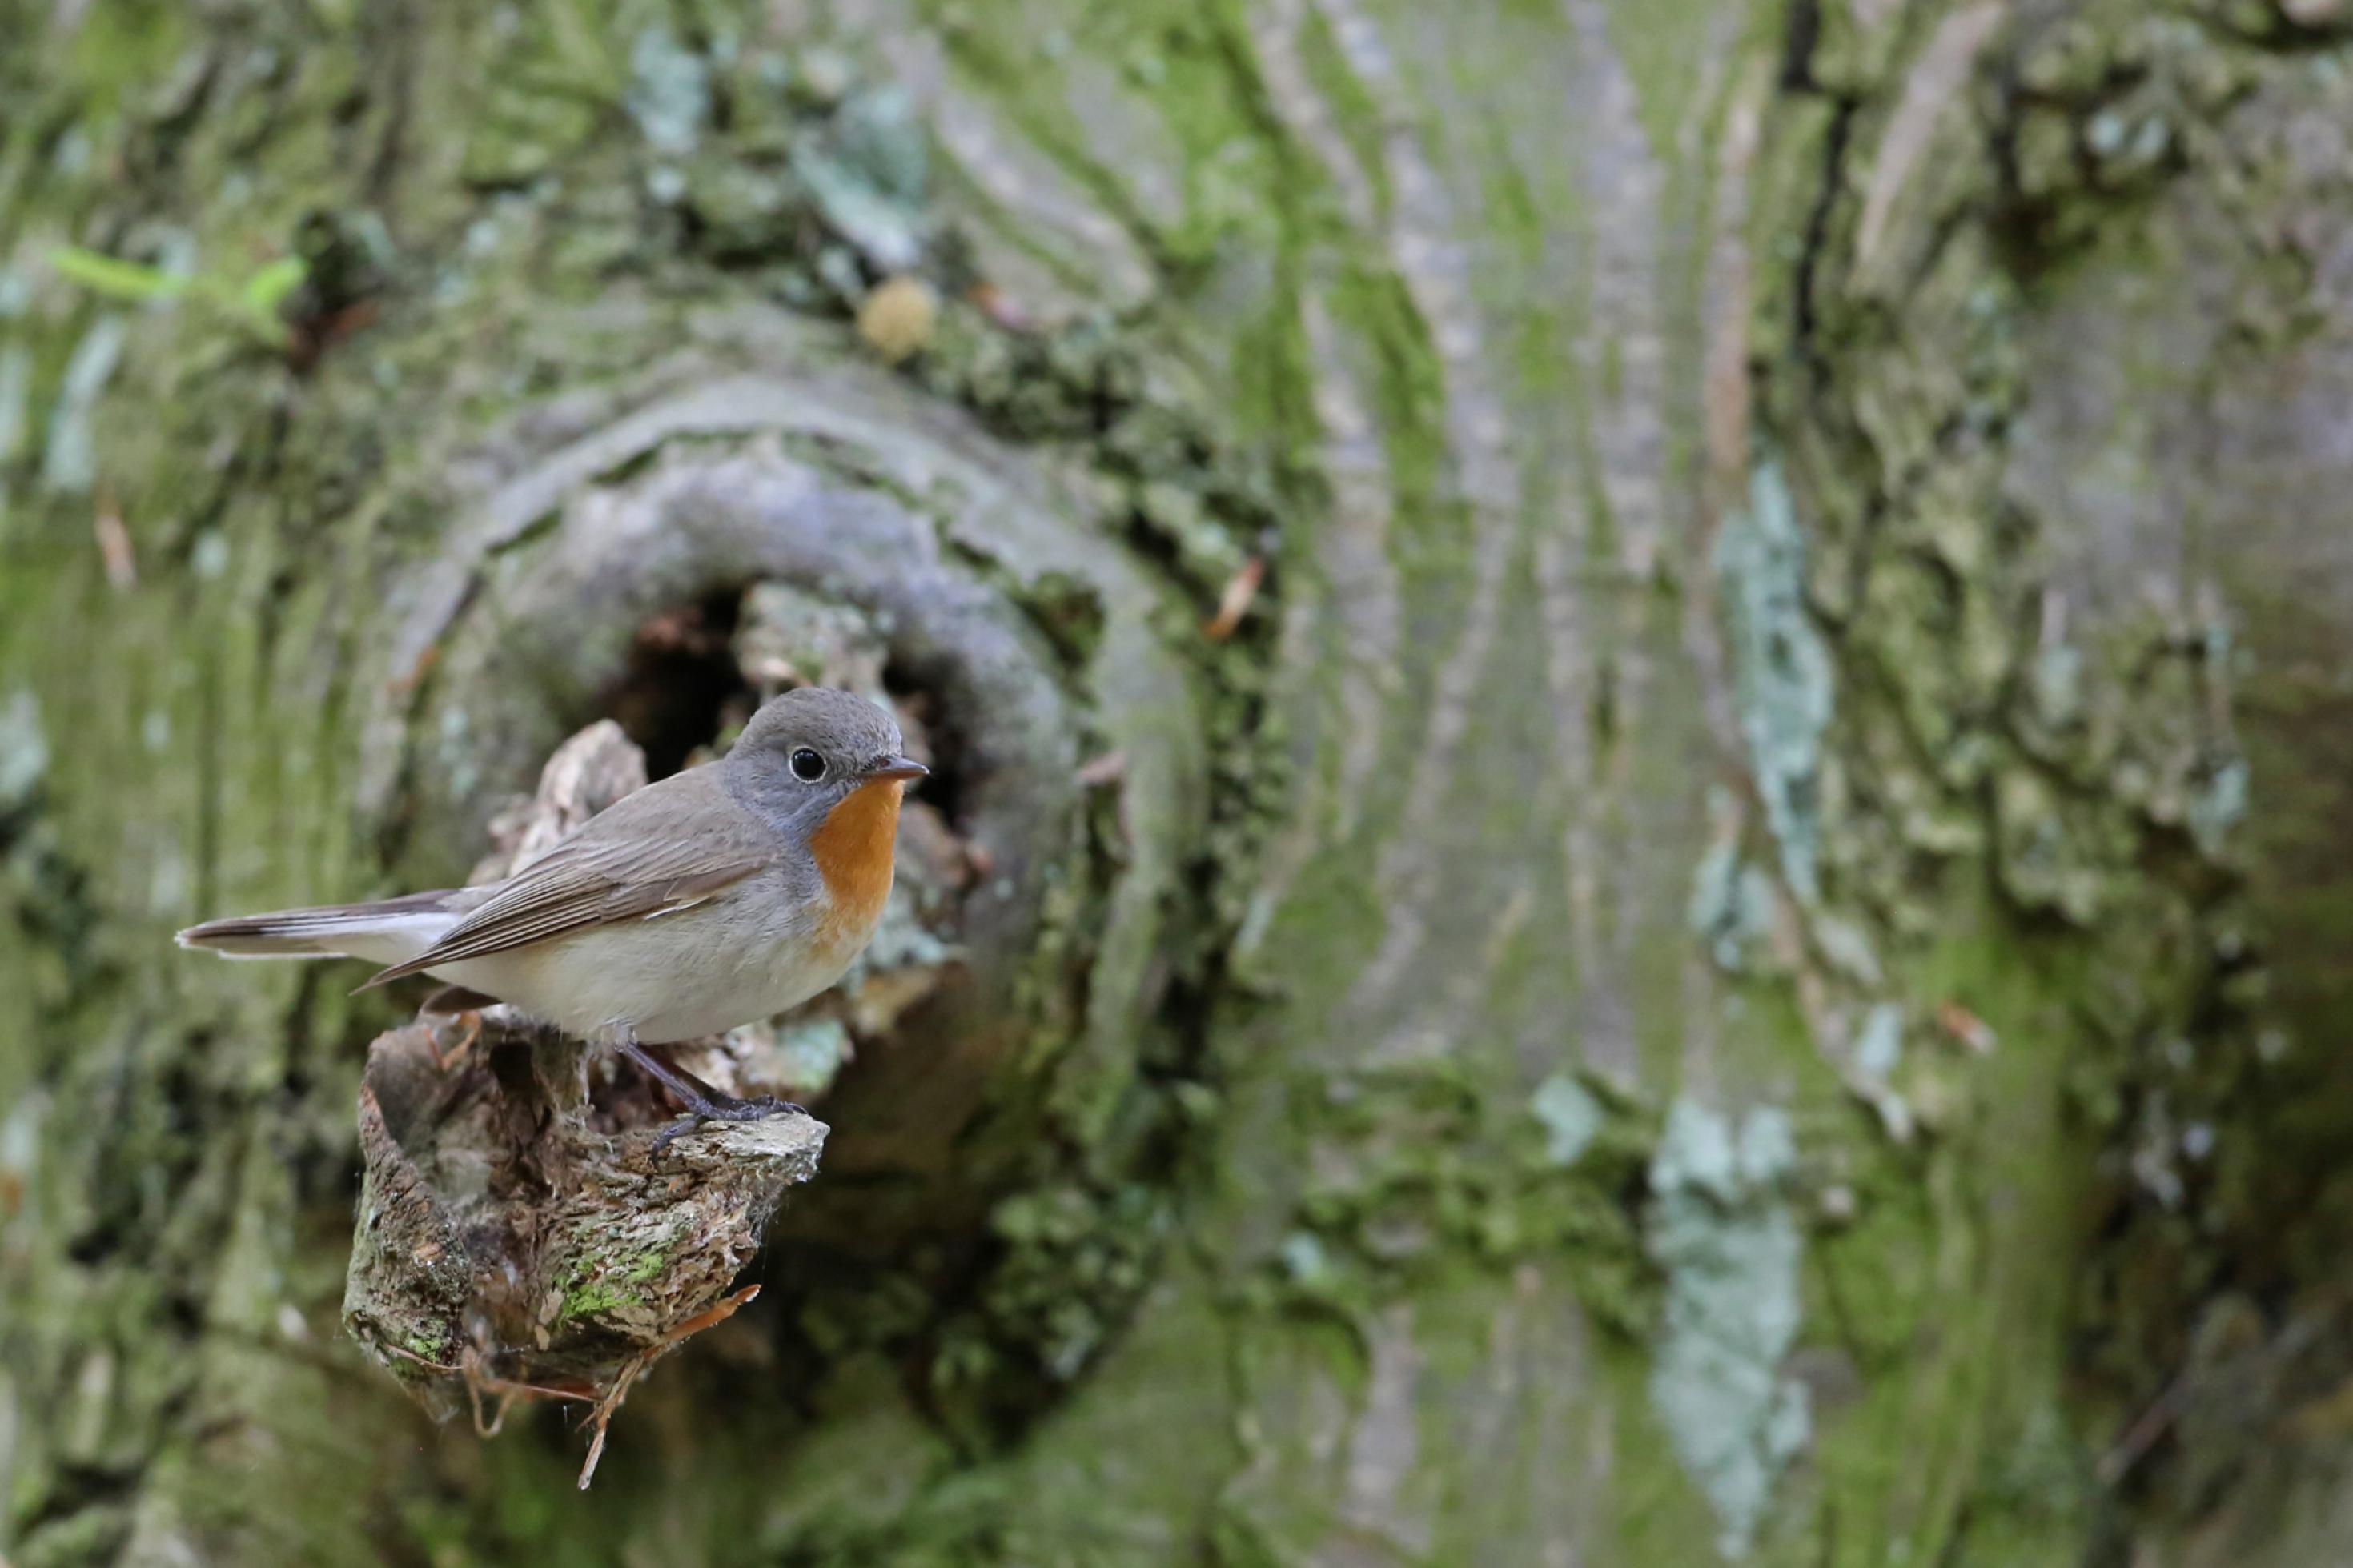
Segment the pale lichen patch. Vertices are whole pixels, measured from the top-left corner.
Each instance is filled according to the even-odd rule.
[[[49,752],[37,697],[30,690],[17,690],[0,705],[0,813],[14,811],[28,802],[48,771]]]
[[[1546,1131],[1546,1156],[1556,1166],[1573,1166],[1602,1129],[1606,1112],[1598,1100],[1575,1079],[1556,1073],[1539,1085],[1530,1102],[1530,1110]]]
[[[121,361],[126,330],[124,317],[111,313],[100,317],[79,341],[69,359],[52,410],[42,468],[42,485],[51,492],[74,493],[88,491],[97,479],[96,405]]]
[[[1805,1389],[1783,1373],[1799,1325],[1799,1233],[1780,1188],[1797,1158],[1788,1119],[1775,1107],[1753,1107],[1737,1122],[1686,1099],[1674,1102],[1649,1172],[1653,1198],[1645,1231],[1650,1253],[1667,1276],[1667,1299],[1650,1384],[1652,1401],[1681,1460],[1713,1504],[1720,1527],[1718,1547],[1728,1558],[1746,1555],[1780,1473],[1807,1443],[1811,1422]]]
[[[1804,904],[1819,899],[1820,800],[1824,739],[1832,713],[1836,678],[1829,648],[1811,621],[1805,601],[1805,549],[1790,492],[1778,463],[1766,462],[1752,473],[1749,508],[1727,520],[1717,543],[1716,565],[1728,607],[1740,725],[1750,753],[1752,772],[1791,892]]]

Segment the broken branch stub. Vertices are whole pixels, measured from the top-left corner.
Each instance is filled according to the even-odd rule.
[[[814,1176],[828,1129],[805,1114],[703,1127],[662,1147],[655,1140],[672,1114],[651,1088],[624,1078],[591,1099],[588,1047],[498,1006],[448,1026],[454,1043],[445,1050],[438,1026],[421,1019],[372,1042],[359,1097],[364,1185],[344,1299],[344,1323],[357,1342],[440,1418],[472,1402],[479,1426],[486,1395],[501,1408],[516,1397],[565,1397],[589,1404],[598,1432],[631,1381],[664,1351],[720,1317],[736,1276],[755,1253],[784,1191]],[[643,758],[608,721],[581,732],[551,758],[529,808],[502,815],[496,829],[501,853],[482,865],[478,879],[500,877],[643,781]]]

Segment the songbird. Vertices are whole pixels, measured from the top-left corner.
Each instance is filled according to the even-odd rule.
[[[764,703],[723,759],[658,781],[623,798],[499,883],[355,903],[216,920],[177,932],[178,943],[239,958],[353,957],[385,966],[359,989],[421,973],[519,1009],[587,1043],[614,1047],[672,1091],[695,1120],[752,1121],[794,1108],[774,1099],[737,1100],[646,1049],[711,1035],[786,1010],[833,985],[872,938],[894,879],[895,830],[904,788],[929,770],[906,756],[900,727],[881,706],[844,690],[803,687]]]

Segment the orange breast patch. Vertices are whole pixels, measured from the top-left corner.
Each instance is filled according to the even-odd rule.
[[[853,938],[862,943],[878,920],[892,883],[895,830],[905,781],[875,780],[854,790],[830,811],[810,839],[810,849],[829,896],[830,908],[824,924],[824,937],[829,942]]]

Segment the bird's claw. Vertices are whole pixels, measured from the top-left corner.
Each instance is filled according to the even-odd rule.
[[[797,1103],[785,1100],[776,1097],[765,1095],[733,1102],[733,1109],[720,1119],[750,1121],[765,1120],[772,1116],[783,1114],[808,1114],[805,1108]]]
[[[658,1151],[707,1121],[754,1122],[784,1114],[809,1114],[803,1106],[771,1096],[761,1096],[754,1098],[713,1097],[690,1105],[688,1111],[656,1136],[652,1147]]]

